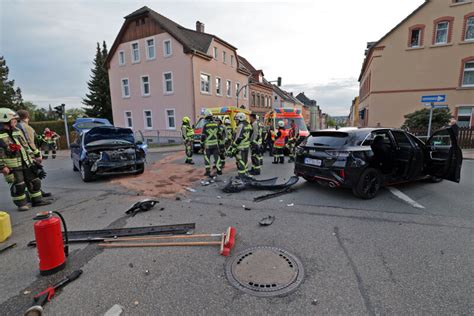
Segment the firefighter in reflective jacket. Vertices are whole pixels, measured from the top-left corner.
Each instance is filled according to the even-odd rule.
[[[296,153],[296,146],[299,140],[299,130],[294,120],[292,120],[291,123],[291,127],[289,131],[288,132],[288,144],[287,144],[289,152],[289,158],[288,162],[290,163],[295,161]]]
[[[35,167],[34,156],[29,146],[22,133],[16,126],[18,117],[16,113],[7,108],[0,108],[0,170],[4,175],[6,182],[10,184],[10,191],[13,202],[17,205],[19,211],[25,211],[29,209],[27,202],[26,191],[27,188],[33,207],[50,204],[51,202],[42,200],[41,187],[41,181],[36,174]]]
[[[211,155],[214,159],[214,167],[217,171],[218,176],[222,174],[222,172],[219,152],[218,135],[219,130],[217,122],[214,119],[212,113],[207,109],[204,114],[206,122],[203,127],[201,138],[201,147],[204,148],[205,172],[204,176],[211,176]]]
[[[185,163],[190,164],[194,164],[192,157],[193,155],[194,130],[191,126],[190,123],[190,118],[186,116],[184,117],[183,117],[181,130],[184,143],[185,147],[185,151],[186,157]]]
[[[252,167],[249,173],[252,175],[260,175],[261,171],[262,155],[261,156],[262,138],[262,130],[258,120],[257,115],[252,113],[250,116],[250,120],[252,129],[252,133],[250,141],[251,159],[252,163]]]
[[[250,139],[252,132],[252,128],[247,121],[244,113],[236,113],[235,120],[239,122],[237,126],[233,143],[232,147],[235,149],[235,153],[236,163],[238,171],[238,177],[242,179],[248,177],[248,158],[250,143]]]
[[[279,120],[278,125],[278,130],[275,132],[274,137],[274,142],[273,146],[274,150],[274,161],[271,163],[276,164],[280,163],[283,164],[284,162],[284,157],[285,137],[285,133],[284,122]]]
[[[233,141],[233,137],[234,137],[230,119],[226,118],[224,122],[226,130],[227,140],[226,138],[225,146],[226,152],[232,145]]]
[[[227,134],[228,132],[226,127],[223,123],[221,118],[217,117],[216,119],[218,124],[218,143],[221,166],[221,170],[225,167],[226,147],[226,143],[228,139],[228,135]]]
[[[45,128],[44,133],[43,131],[42,139],[44,146],[44,152],[43,159],[48,159],[49,151],[50,149],[52,152],[52,159],[56,159],[57,142],[60,137],[57,133],[53,131],[48,128]]]

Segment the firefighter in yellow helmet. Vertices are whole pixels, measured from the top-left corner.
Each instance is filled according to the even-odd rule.
[[[17,206],[19,211],[25,211],[29,209],[26,193],[28,191],[31,201],[33,207],[38,206],[47,205],[51,203],[42,199],[41,188],[41,181],[37,175],[37,168],[34,161],[35,157],[21,131],[16,127],[18,116],[15,112],[7,108],[0,108],[0,170],[5,178],[6,182],[10,184],[10,191],[13,202]]]
[[[182,125],[181,129],[183,140],[184,141],[186,158],[185,163],[190,164],[194,164],[194,163],[192,158],[193,154],[194,130],[191,125],[190,122],[190,118],[186,116],[182,118]]]
[[[218,125],[213,116],[211,110],[205,110],[204,115],[205,119],[205,123],[202,130],[201,139],[202,148],[204,148],[205,172],[205,176],[211,177],[211,157],[215,158],[214,159],[214,168],[216,169],[217,175],[222,175],[222,170],[221,161],[219,153],[219,130]]]
[[[245,113],[240,112],[235,115],[235,119],[238,123],[235,134],[234,138],[233,145],[232,145],[235,150],[235,155],[238,172],[238,176],[241,180],[249,177],[248,168],[248,161],[250,142],[250,138],[252,134],[252,129],[251,125],[247,121]]]

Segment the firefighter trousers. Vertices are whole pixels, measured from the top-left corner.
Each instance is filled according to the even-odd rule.
[[[211,167],[211,157],[213,157],[214,161],[214,166],[219,174],[221,171],[221,163],[219,149],[216,145],[215,147],[205,148],[204,154],[205,166],[206,174],[210,175]]]
[[[185,140],[184,144],[185,146],[185,150],[186,158],[185,162],[188,163],[193,161],[192,156],[193,158],[193,140]]]
[[[33,204],[38,202],[42,200],[41,185],[41,181],[31,169],[27,167],[21,167],[10,170],[12,171],[6,177],[5,175],[5,179],[10,185],[10,193],[13,201],[15,205],[19,206],[23,206],[27,204],[28,200],[27,201],[26,190],[28,190],[29,196]]]
[[[251,170],[255,172],[259,172],[261,168],[263,162],[263,158],[261,154],[260,146],[256,145],[252,145],[251,148],[251,159],[252,165]]]
[[[226,151],[226,147],[225,144],[221,144],[223,145],[219,145],[219,152],[220,160],[220,164],[222,168],[225,166],[225,160],[226,156],[225,155]]]
[[[241,176],[248,176],[248,162],[249,148],[244,148],[246,149],[238,149],[238,150],[235,157],[236,159],[236,163],[238,171],[238,175]]]
[[[52,152],[52,159],[54,159],[56,158],[56,154],[57,146],[55,142],[49,142],[45,144],[44,149],[43,159],[48,159],[50,149]]]

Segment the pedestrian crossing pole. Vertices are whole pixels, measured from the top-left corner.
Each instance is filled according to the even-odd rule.
[[[65,104],[61,104],[63,115],[65,130],[67,145],[68,150],[70,147],[69,133],[67,121],[67,117],[65,109]]]

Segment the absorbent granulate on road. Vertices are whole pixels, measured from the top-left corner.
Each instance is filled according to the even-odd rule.
[[[144,195],[148,196],[163,197],[170,197],[176,194],[186,192],[186,188],[190,187],[192,183],[201,179],[203,172],[202,168],[182,163],[184,160],[184,153],[180,152],[167,155],[159,161],[147,167],[142,175],[122,178],[113,180],[112,183],[123,186],[131,190],[140,192]]]

